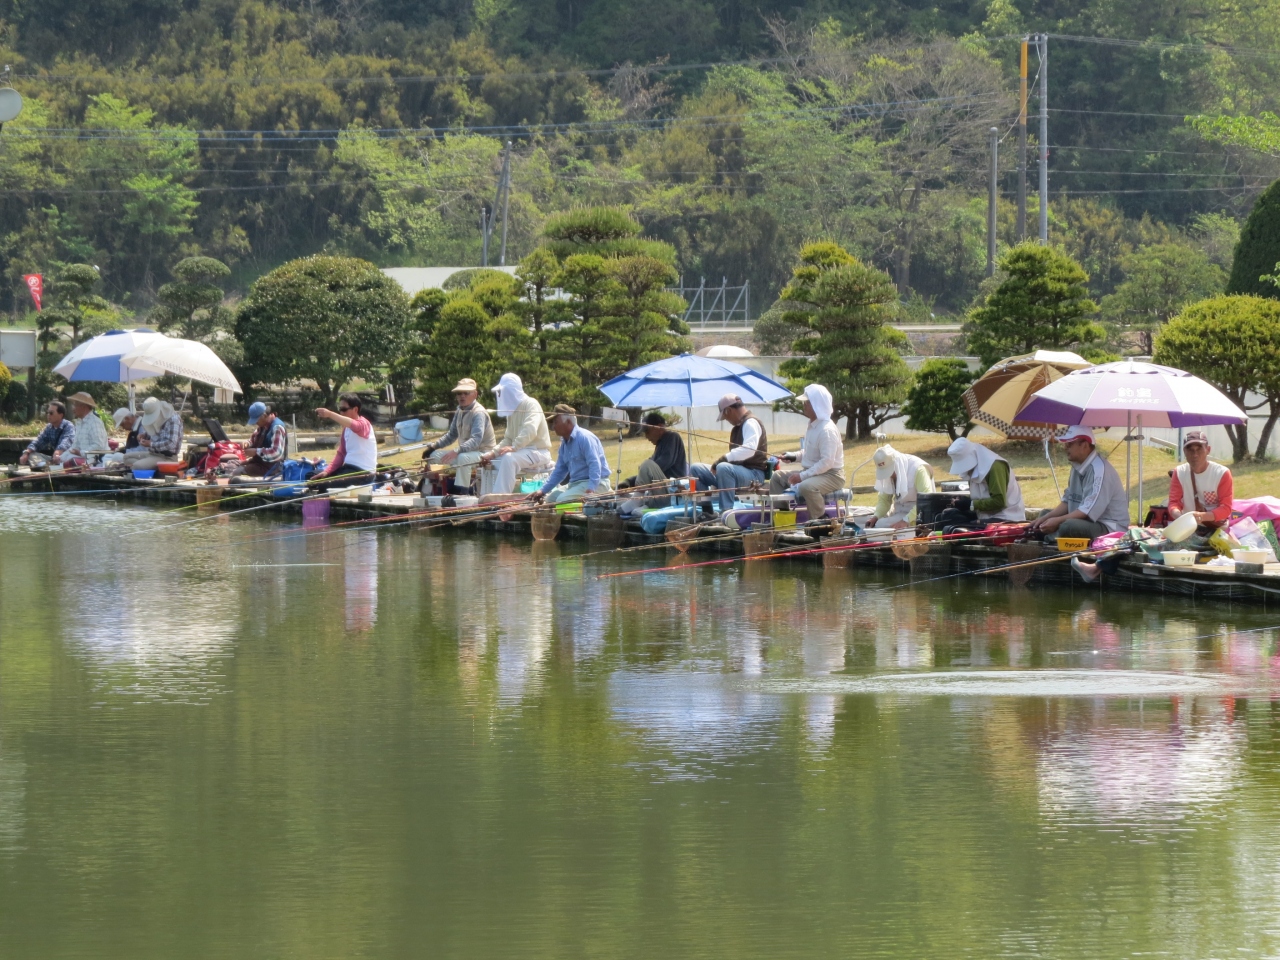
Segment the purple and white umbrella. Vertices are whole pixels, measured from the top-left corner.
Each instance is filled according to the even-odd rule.
[[[1100,427],[1123,427],[1133,425],[1178,428],[1219,424],[1242,424],[1247,422],[1246,414],[1215,387],[1192,374],[1170,367],[1136,361],[1126,360],[1093,366],[1071,372],[1038,391],[1017,414],[1019,420]]]
[[[1070,372],[1037,392],[1017,413],[1017,419],[1095,427],[1138,427],[1140,440],[1142,427],[1163,427],[1178,428],[1209,425],[1247,423],[1247,415],[1215,387],[1190,373],[1162,365],[1126,360],[1098,365]],[[1143,448],[1140,441],[1138,466],[1139,522],[1145,505],[1143,493]],[[1132,434],[1126,437],[1126,450],[1134,438]],[[1126,488],[1128,484],[1128,451],[1126,457]]]

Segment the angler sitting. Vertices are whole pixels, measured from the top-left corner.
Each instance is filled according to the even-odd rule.
[[[1233,506],[1233,477],[1228,467],[1209,460],[1211,449],[1206,432],[1194,429],[1185,435],[1183,443],[1185,462],[1177,466],[1171,477],[1168,504],[1170,521],[1176,519],[1190,509],[1194,511],[1200,528],[1217,528],[1230,517]],[[1186,497],[1188,490],[1192,495],[1189,505]]]
[[[246,476],[271,479],[281,474],[287,450],[287,431],[284,423],[274,412],[271,406],[259,400],[251,405],[248,412],[248,425],[256,427],[245,452],[250,456],[243,463],[241,471]]]
[[[830,392],[821,385],[811,384],[804,389],[803,413],[810,420],[800,453],[784,453],[782,459],[786,462],[795,462],[798,458],[802,469],[792,472],[775,471],[770,479],[771,494],[781,494],[793,487],[797,497],[805,502],[810,522],[825,517],[825,497],[845,486],[843,442],[838,429],[832,420],[833,402]]]
[[[637,474],[621,482],[618,486],[619,491],[639,486],[649,488],[647,492],[653,494],[665,493],[664,487],[666,480],[687,477],[688,471],[685,448],[679,434],[667,428],[665,418],[657,411],[647,414],[643,421],[645,437],[655,448],[652,456],[639,463]]]
[[[472,378],[464,378],[452,389],[458,404],[447,432],[424,449],[422,457],[431,464],[456,465],[454,492],[471,488],[473,467],[485,456],[498,448],[489,414],[478,401],[478,386]],[[459,442],[457,450],[442,450],[455,442]]]
[[[527,499],[536,502],[557,503],[611,492],[609,478],[611,474],[601,441],[595,434],[577,426],[576,409],[564,403],[555,406],[552,429],[561,440],[556,464],[549,477],[540,490],[530,495]]]
[[[97,402],[88,394],[81,391],[68,397],[76,417],[75,432],[75,442],[60,458],[64,465],[75,463],[83,465],[92,459],[110,453],[109,440],[105,426],[96,413]]]
[[[47,424],[19,457],[19,464],[26,465],[34,453],[47,460],[59,459],[75,444],[76,434],[74,423],[66,418],[66,407],[61,401],[51,401],[46,408]]]
[[[730,394],[719,399],[719,420],[731,423],[729,451],[710,466],[695,463],[690,472],[702,485],[719,490],[718,505],[721,513],[732,510],[739,490],[764,481],[767,465],[767,439],[763,425],[757,417],[748,411],[740,397]]]
[[[318,417],[336,422],[342,429],[333,460],[324,471],[313,477],[312,481],[324,481],[322,489],[363,485],[373,482],[377,467],[377,441],[370,421],[363,417],[360,398],[354,392],[339,396],[337,413],[321,407],[314,411]]]
[[[947,452],[951,459],[950,472],[969,483],[971,509],[967,511],[952,507],[941,512],[935,519],[935,525],[946,532],[958,527],[984,527],[991,522],[1025,522],[1025,508],[1019,486],[1008,461],[982,445],[961,437],[951,444]]]
[[[1124,530],[1129,524],[1128,498],[1126,490],[1115,468],[1097,453],[1091,428],[1083,426],[1068,427],[1060,439],[1072,467],[1062,501],[1052,510],[1033,521],[1030,526],[1031,532],[1042,532],[1046,537],[1095,539],[1109,532]]]
[[[154,470],[160,462],[177,462],[183,445],[183,427],[181,419],[171,404],[161,401],[154,397],[149,397],[144,401],[138,436],[138,449],[126,452],[122,460],[128,468],[134,470]]]
[[[873,453],[875,468],[875,487],[879,495],[875,511],[875,528],[902,529],[914,525],[919,493],[930,493],[934,491],[931,466],[921,458],[895,450],[892,446],[885,444]]]
[[[506,419],[506,428],[501,446],[479,456],[480,463],[492,464],[495,474],[492,493],[505,495],[514,493],[518,475],[523,472],[542,473],[551,467],[551,445],[546,416],[539,402],[524,392],[521,378],[513,373],[505,373],[493,389],[497,402],[497,415]]]
[[[131,452],[139,449],[138,437],[141,429],[141,417],[127,408],[123,407],[116,409],[112,415],[116,430],[125,430],[126,438],[122,445],[118,448],[121,454]]]

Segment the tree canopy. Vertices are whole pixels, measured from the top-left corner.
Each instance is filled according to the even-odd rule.
[[[1205,300],[1190,306],[1165,326],[1155,340],[1154,362],[1177,367],[1198,375],[1213,384],[1245,411],[1266,410],[1266,420],[1259,436],[1255,457],[1264,458],[1276,422],[1280,415],[1280,354],[1275,346],[1280,342],[1280,301],[1248,295],[1226,295]],[[1244,460],[1250,455],[1248,424],[1226,426],[1232,441],[1235,460]],[[1262,397],[1251,404],[1250,394]]]
[[[1028,353],[1038,348],[1079,349],[1102,341],[1103,329],[1091,319],[1098,306],[1088,298],[1087,275],[1080,265],[1059,249],[1027,243],[1013,248],[999,260],[1000,282],[980,306],[970,312],[964,327],[967,346],[988,367],[1004,357]]]
[[[344,385],[358,378],[377,383],[384,381],[387,368],[401,351],[409,318],[409,300],[398,285],[369,263],[358,259],[320,256],[291,261],[258,279],[240,308],[235,321],[235,335],[245,348],[241,383],[296,383],[305,379],[315,382],[331,406]]]

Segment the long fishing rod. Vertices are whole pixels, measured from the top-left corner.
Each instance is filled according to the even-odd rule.
[[[909,587],[968,576],[981,575],[1046,564],[1059,562],[1086,554],[1095,554],[1090,548],[1084,550],[1064,552],[1048,558],[1042,558],[971,570],[923,580],[912,581],[883,588],[883,593]],[[1099,559],[1121,552],[1119,549],[1097,554]]]
[[[952,539],[965,538],[972,540],[991,539],[1001,535],[974,536],[968,533],[959,533],[897,540],[891,539],[885,542],[878,541],[817,547],[805,547],[789,550],[741,556],[687,564],[677,564],[638,570],[623,571],[598,575],[595,579],[609,579],[622,576],[681,570],[746,561],[766,560],[775,558],[818,554],[836,551],[855,551],[871,549],[890,549],[895,546],[924,543],[933,544]]]

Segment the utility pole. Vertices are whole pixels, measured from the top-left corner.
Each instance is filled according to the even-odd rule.
[[[481,267],[487,267],[489,257],[488,250],[491,227],[488,204],[481,206],[480,219],[480,225],[482,237],[482,258]]]
[[[1026,214],[1027,184],[1027,113],[1028,91],[1028,37],[1024,36],[1020,44],[1020,62],[1018,133],[1018,167],[1016,235],[1018,243],[1024,241],[1027,235]]]
[[[1049,153],[1048,130],[1048,34],[1038,34],[1040,68],[1039,127],[1039,160],[1039,238],[1042,245],[1048,244],[1048,161]]]
[[[999,148],[999,133],[998,128],[993,126],[989,130],[990,148],[989,195],[987,225],[987,277],[993,276],[995,270],[996,250],[998,152]]]
[[[512,141],[508,140],[505,147],[502,178],[502,228],[499,266],[505,266],[505,261],[507,245],[509,199],[510,185],[510,165],[512,145]]]

